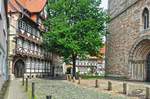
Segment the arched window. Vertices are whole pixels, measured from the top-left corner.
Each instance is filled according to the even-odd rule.
[[[150,28],[149,27],[149,11],[146,7],[143,12],[143,21],[144,29]]]

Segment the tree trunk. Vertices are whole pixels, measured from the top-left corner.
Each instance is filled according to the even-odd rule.
[[[73,68],[73,73],[72,71],[73,77],[76,77],[76,57],[78,56],[73,54],[72,56]]]

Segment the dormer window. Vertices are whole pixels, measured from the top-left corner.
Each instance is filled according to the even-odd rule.
[[[149,11],[146,7],[143,12],[143,21],[144,29],[150,28],[149,27]]]

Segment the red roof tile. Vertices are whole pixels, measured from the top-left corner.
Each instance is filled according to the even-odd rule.
[[[105,45],[104,47],[100,49],[100,53],[105,54]]]
[[[21,6],[22,7],[27,10],[31,13],[37,13],[41,11],[42,11],[42,10],[44,7],[47,1],[48,0],[9,0],[8,7],[8,12],[13,12],[20,11],[21,10]]]
[[[8,12],[16,12],[21,11],[21,9],[19,5],[17,4],[16,0],[9,0],[8,5]]]
[[[17,1],[19,4],[30,12],[33,13],[40,12],[44,7],[47,1],[48,0],[17,0]]]
[[[35,22],[37,21],[38,14],[37,13],[41,12],[45,6],[47,2],[47,0],[9,0],[8,5],[8,13],[11,12],[20,12],[26,15],[32,20]],[[23,9],[21,8],[23,8],[29,12],[31,16],[30,17],[27,13],[23,12]]]
[[[37,19],[37,15],[33,14],[32,13],[31,18],[35,23]]]

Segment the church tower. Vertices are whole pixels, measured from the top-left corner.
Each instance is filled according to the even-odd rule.
[[[106,76],[124,78],[132,80],[146,81],[150,81],[150,28],[149,23],[150,15],[149,17],[150,9],[150,1],[148,0],[109,0],[108,3],[108,12],[111,17],[111,19],[108,26],[108,30],[109,34],[107,35],[106,50]]]

